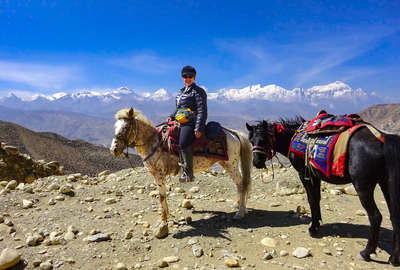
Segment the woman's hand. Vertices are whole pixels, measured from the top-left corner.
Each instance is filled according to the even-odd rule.
[[[172,120],[171,116],[170,118],[169,116],[166,120],[167,123],[171,122]]]
[[[199,131],[195,131],[195,136],[197,139],[201,137],[202,135],[203,134]]]

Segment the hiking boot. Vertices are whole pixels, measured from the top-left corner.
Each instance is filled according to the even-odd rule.
[[[179,179],[180,182],[190,182],[194,181],[193,168],[193,150],[191,146],[189,146],[184,149],[180,150],[179,151],[180,160],[179,164],[182,168],[182,174]]]

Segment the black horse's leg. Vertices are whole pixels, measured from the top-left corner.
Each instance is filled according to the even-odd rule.
[[[369,261],[370,259],[370,254],[375,253],[378,244],[380,227],[382,220],[382,216],[379,210],[376,205],[374,198],[374,190],[375,186],[370,186],[365,189],[361,190],[356,188],[360,201],[362,205],[367,212],[370,224],[370,227],[368,241],[366,248],[359,253],[364,260]]]
[[[300,176],[300,178],[307,193],[307,196],[311,211],[311,215],[312,221],[311,225],[309,228],[309,234],[312,236],[316,236],[319,230],[320,226],[320,220],[322,220],[321,216],[320,203],[321,196],[320,194],[320,190],[321,180],[319,179],[313,178],[309,180],[304,179],[304,176]]]
[[[394,266],[400,266],[400,221],[399,217],[396,218],[394,217],[391,218],[393,229],[393,243],[392,254],[389,259],[389,262]]]

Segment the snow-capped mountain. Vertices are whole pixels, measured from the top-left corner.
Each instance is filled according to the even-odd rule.
[[[213,93],[208,93],[209,112],[210,117],[213,113],[220,115],[230,115],[256,119],[276,116],[301,114],[307,117],[322,108],[328,109],[333,113],[342,113],[359,111],[367,106],[381,102],[377,96],[366,93],[361,89],[353,90],[350,86],[340,81],[328,84],[315,86],[307,89],[297,88],[289,90],[274,84],[264,86],[258,85],[249,86],[239,89],[222,89]],[[134,107],[141,110],[150,117],[158,120],[174,110],[174,95],[170,94],[164,89],[160,89],[154,92],[136,92],[126,87],[121,87],[115,90],[104,92],[87,90],[70,94],[62,92],[49,95],[38,94],[28,98],[22,99],[12,94],[0,99],[0,105],[12,108],[28,110],[47,110],[68,111],[109,118],[119,109],[123,107]]]
[[[22,99],[11,93],[7,96],[0,99],[0,120],[12,121],[37,131],[45,131],[58,132],[62,135],[71,138],[80,138],[95,143],[107,144],[113,133],[113,117],[116,111],[125,107],[133,107],[140,110],[157,125],[175,110],[175,94],[170,94],[164,89],[160,89],[154,92],[137,92],[126,87],[121,87],[111,91],[92,91],[86,90],[71,94],[62,92],[49,95],[38,94]],[[245,122],[264,119],[274,120],[280,117],[292,117],[296,115],[300,115],[308,119],[321,109],[326,109],[331,113],[343,114],[348,113],[356,113],[369,106],[385,102],[374,94],[369,94],[360,89],[353,90],[350,86],[342,82],[337,81],[326,85],[320,85],[305,89],[297,88],[289,90],[274,84],[265,86],[257,85],[248,86],[240,89],[223,89],[212,93],[208,92],[208,121],[218,121],[225,126],[240,130],[245,130]]]

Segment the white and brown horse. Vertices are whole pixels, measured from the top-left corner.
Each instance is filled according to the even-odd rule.
[[[121,110],[116,113],[115,136],[111,144],[110,151],[115,156],[121,155],[126,147],[135,147],[138,153],[142,158],[147,157],[144,162],[145,166],[154,177],[159,188],[160,201],[162,208],[161,218],[163,222],[167,222],[169,214],[166,198],[166,175],[176,174],[179,169],[178,157],[168,152],[164,152],[161,148],[157,129],[143,114],[131,108]],[[236,185],[239,197],[238,203],[239,211],[234,218],[243,218],[246,213],[246,202],[248,193],[250,188],[252,159],[251,143],[247,138],[247,136],[235,131],[224,128],[226,134],[228,154],[229,159],[225,161],[201,156],[194,156],[193,162],[195,174],[206,170],[216,163],[219,163],[232,177]]]

